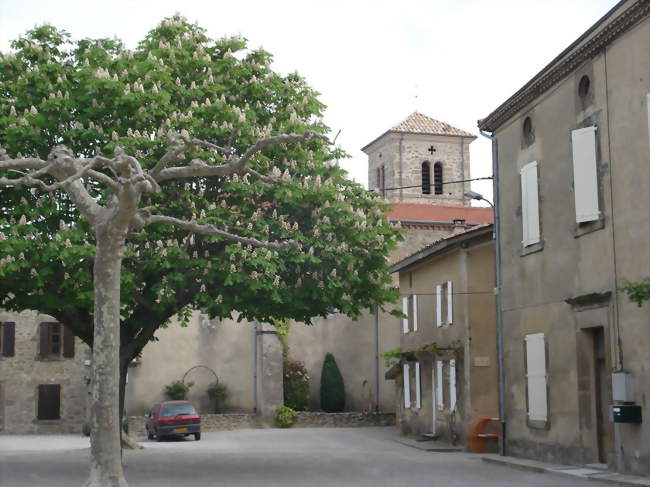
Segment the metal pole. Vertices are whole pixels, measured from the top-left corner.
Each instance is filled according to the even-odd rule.
[[[493,191],[493,200],[495,252],[495,288],[496,322],[497,355],[498,367],[498,396],[499,416],[501,428],[501,432],[500,455],[506,456],[506,424],[505,401],[505,366],[504,351],[501,294],[501,259],[500,236],[499,196],[498,175],[498,147],[496,138],[481,130],[479,134],[491,140],[492,144]]]

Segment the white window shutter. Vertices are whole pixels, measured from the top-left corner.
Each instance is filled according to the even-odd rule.
[[[413,307],[412,311],[413,315],[413,331],[417,331],[418,329],[418,297],[415,293],[413,296]]]
[[[455,360],[449,360],[449,375],[450,409],[452,411],[456,409],[456,404],[457,400],[456,393],[457,395],[456,386],[456,367]]]
[[[572,131],[572,146],[576,221],[578,223],[598,220],[600,214],[598,196],[598,184],[596,150],[596,126],[590,126]]]
[[[447,321],[450,326],[453,322],[453,294],[452,281],[448,281],[447,284]]]
[[[436,289],[436,323],[437,327],[441,327],[443,325],[442,318],[442,286],[437,284]]]
[[[410,385],[410,368],[408,363],[404,363],[403,368],[403,384],[404,406],[406,409],[411,408]]]
[[[402,301],[402,307],[403,307],[402,311],[405,316],[406,314],[406,317],[402,319],[402,323],[403,331],[404,334],[408,333],[409,329],[409,318],[408,320],[409,313],[408,296],[403,296]]]
[[[547,387],[545,341],[543,333],[527,335],[525,339],[526,351],[527,383],[528,415],[529,420],[546,421],[548,417],[547,396]]]
[[[420,407],[421,409],[421,395],[420,372],[420,363],[416,361],[415,366],[415,390],[416,396],[415,407],[419,409]]]
[[[538,184],[538,171],[537,162],[532,162],[521,168],[522,217],[522,233],[523,237],[522,242],[525,247],[540,242],[540,236],[539,207]]]
[[[444,409],[443,381],[443,362],[437,359],[436,364],[436,400],[437,408],[440,410]]]

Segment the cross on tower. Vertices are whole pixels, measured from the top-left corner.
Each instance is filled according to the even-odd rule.
[[[436,148],[435,147],[431,145],[428,149],[429,152],[433,155],[434,152],[436,152]]]

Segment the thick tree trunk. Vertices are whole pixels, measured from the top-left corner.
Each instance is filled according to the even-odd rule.
[[[120,281],[121,263],[124,246],[124,235],[109,228],[97,230],[97,244],[94,268],[94,337],[92,387],[92,401],[90,418],[91,434],[91,462],[90,475],[85,487],[127,487],[121,462],[119,400],[120,363],[119,359],[120,333]]]

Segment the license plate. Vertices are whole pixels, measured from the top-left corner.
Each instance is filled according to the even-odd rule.
[[[184,432],[188,431],[188,428],[174,428],[173,432]]]

